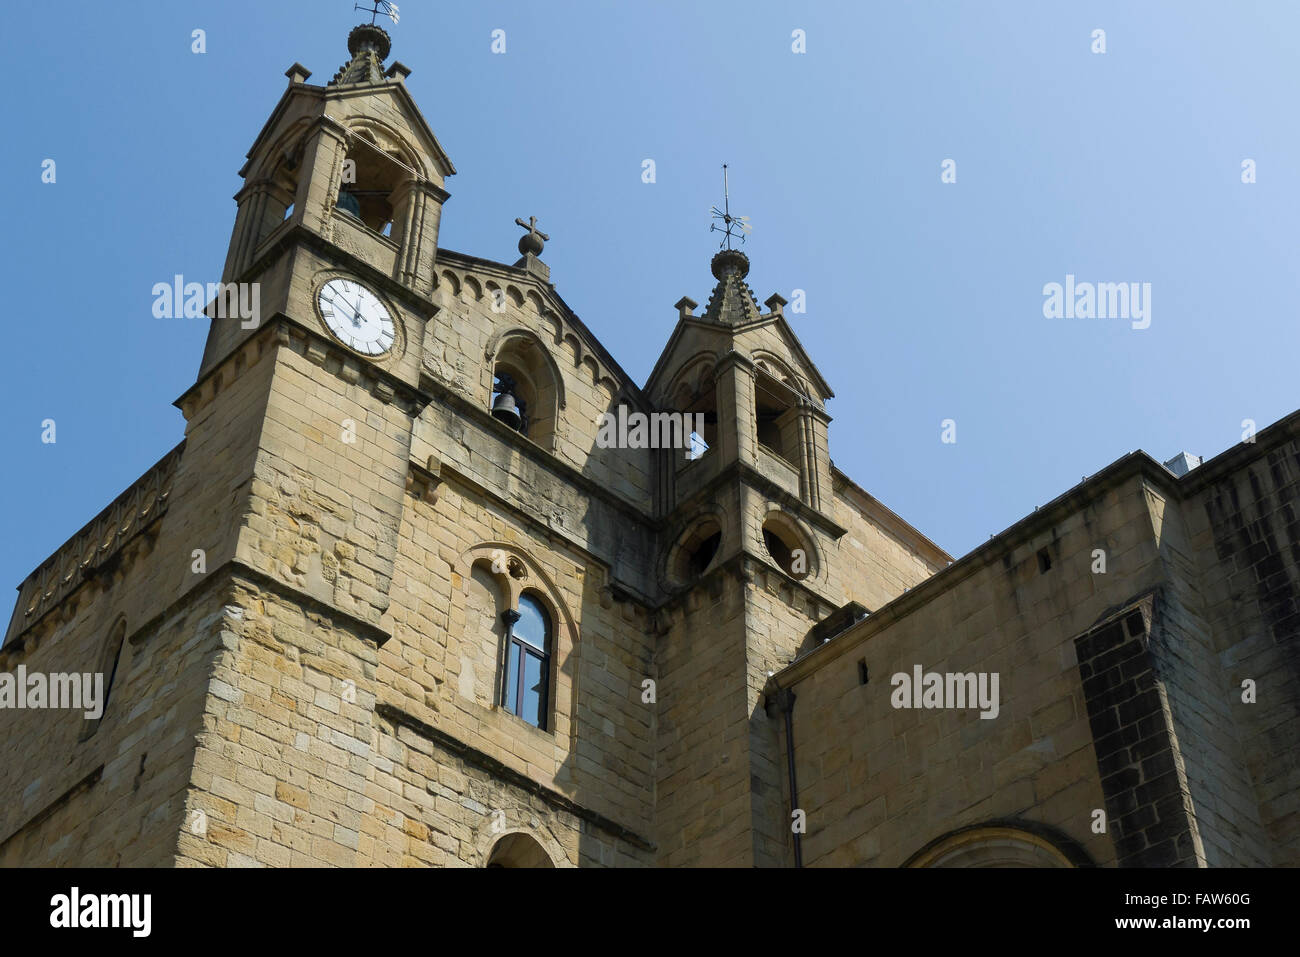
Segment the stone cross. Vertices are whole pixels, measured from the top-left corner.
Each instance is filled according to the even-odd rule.
[[[549,235],[540,231],[536,227],[536,216],[530,216],[527,223],[521,218],[516,218],[515,223],[524,228],[528,229],[530,234],[535,234],[545,241],[549,240]]]

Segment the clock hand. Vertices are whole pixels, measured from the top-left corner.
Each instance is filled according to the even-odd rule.
[[[349,303],[344,298],[344,303],[352,311],[353,315],[351,321],[354,327],[360,328],[360,323],[359,321],[361,312],[359,307],[360,299],[356,305]]]

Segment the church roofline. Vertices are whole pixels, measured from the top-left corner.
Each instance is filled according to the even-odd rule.
[[[127,542],[152,525],[166,510],[171,498],[171,485],[187,441],[182,439],[121,492],[93,517],[38,563],[34,569],[16,587],[18,597],[0,648],[7,651],[19,647],[17,639],[48,613],[59,606],[64,596],[79,587],[85,577],[109,561]],[[82,555],[72,555],[72,549],[80,543],[85,547],[97,545],[68,577],[62,578],[69,560]],[[41,579],[43,571],[56,577],[34,595],[30,586]],[[32,615],[26,614],[22,608],[24,596],[34,601]],[[151,482],[155,486],[153,499],[148,496]],[[43,596],[48,594],[54,596],[48,603]],[[126,515],[134,503],[134,514]],[[102,528],[103,534],[90,534]]]
[[[771,324],[776,326],[788,340],[801,369],[809,373],[818,389],[826,399],[834,398],[835,393],[805,349],[782,312],[769,312],[752,321],[735,325],[725,325],[702,316],[681,315],[646,382],[644,389],[647,395],[653,391],[685,329],[692,326],[712,331],[728,331],[732,335]],[[678,308],[683,300],[679,300]]]
[[[835,394],[833,390],[809,355],[788,321],[784,317],[783,312],[776,312],[767,314],[776,320],[777,327],[789,338],[796,356],[812,375],[815,379],[816,383],[826,399],[834,398]]]
[[[524,268],[440,247],[437,263],[442,263],[445,259],[482,269],[488,269],[499,272],[534,288],[550,298],[563,313],[565,318],[581,335],[600,361],[620,378],[622,387],[632,398],[642,403],[647,411],[653,409],[647,394],[610,354],[596,336],[572,309],[556,289],[554,283],[546,282]]]
[[[856,497],[862,499],[865,506],[862,510],[867,517],[877,521],[893,534],[905,540],[907,544],[917,546],[916,550],[929,553],[923,556],[932,561],[942,563],[950,563],[954,560],[951,555],[878,499],[859,485],[831,461],[832,478],[847,488]]]
[[[809,651],[776,673],[768,684],[787,689],[813,671],[850,653],[864,641],[902,619],[1036,535],[1097,498],[1102,493],[1139,476],[1180,502],[1276,447],[1300,435],[1300,410],[1296,410],[1256,434],[1254,443],[1238,443],[1180,478],[1142,449],[1127,454],[1030,513],[929,578],[915,586],[827,642]]]
[[[830,640],[816,647],[778,671],[770,681],[782,688],[788,688],[817,669],[853,652],[861,643],[919,609],[992,563],[1071,512],[1084,506],[1101,492],[1138,476],[1148,477],[1177,495],[1177,479],[1146,453],[1139,450],[1126,455],[1023,518],[938,572],[906,591]]]
[[[332,99],[344,99],[360,95],[372,95],[379,91],[393,91],[409,108],[417,128],[428,140],[434,162],[443,169],[443,176],[455,175],[457,170],[403,82],[403,73],[387,78],[382,84],[360,84],[341,86],[330,86],[293,82],[286,88],[246,154],[244,163],[237,174],[242,178],[246,177],[254,158],[275,128],[293,99],[303,97],[324,101]]]

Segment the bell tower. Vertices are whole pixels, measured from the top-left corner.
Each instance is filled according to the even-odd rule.
[[[279,314],[307,329],[332,332],[315,298],[324,271],[333,268],[376,295],[394,297],[389,306],[412,313],[397,334],[418,351],[422,324],[434,314],[435,263],[442,205],[448,198],[444,180],[456,171],[403,83],[410,71],[398,61],[384,68],[392,43],[387,31],[375,24],[361,24],[351,31],[347,44],[350,58],[325,86],[309,85],[310,71],[295,63],[286,73],[290,83],[249,151],[240,175],[246,183],[236,195],[237,212],[222,277],[223,284],[256,284],[259,310],[258,325]],[[203,356],[201,376],[247,338],[252,322],[214,321]]]
[[[260,305],[255,321],[223,317],[210,306],[211,324],[198,380],[177,402],[187,418],[187,457],[198,485],[189,493],[231,519],[222,534],[195,544],[207,551],[209,569],[230,563],[278,588],[345,614],[382,644],[405,495],[413,423],[432,398],[419,388],[426,329],[437,314],[435,265],[445,182],[455,169],[404,86],[409,71],[397,61],[385,67],[391,44],[387,31],[372,23],[354,27],[348,38],[349,59],[324,86],[310,85],[310,72],[297,63],[287,71],[288,86],[246,156],[222,288],[240,288],[240,299]]]
[[[680,845],[664,847],[660,863],[689,865],[708,860],[743,866],[789,863],[789,814],[786,802],[778,716],[765,713],[764,687],[770,674],[794,659],[811,628],[845,601],[832,557],[844,532],[835,515],[825,404],[833,393],[807,355],[784,316],[785,299],[774,293],[761,310],[747,282],[750,259],[740,250],[724,247],[713,257],[711,268],[716,284],[701,315],[689,297],[678,301],[678,323],[645,388],[656,408],[705,413],[707,452],[694,460],[669,462],[661,472],[668,546],[663,578],[666,590],[675,595],[662,614],[660,655],[664,734],[658,771],[659,835],[684,834]],[[700,777],[693,773],[706,755],[712,772]]]

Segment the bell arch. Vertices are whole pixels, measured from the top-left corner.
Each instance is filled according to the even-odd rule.
[[[716,353],[704,352],[689,359],[673,377],[663,393],[668,409],[673,412],[703,415],[703,431],[692,436],[693,459],[701,457],[718,442],[718,403],[714,372],[717,360]]]
[[[756,369],[769,375],[799,395],[806,397],[811,396],[806,382],[785,360],[770,352],[762,350],[755,350],[752,354]]]
[[[413,148],[402,134],[390,126],[370,117],[355,116],[344,119],[345,124],[350,131],[363,138],[372,146],[408,168],[418,178],[428,178],[429,174],[426,163],[419,151]]]
[[[400,233],[402,220],[400,213],[402,203],[409,195],[409,187],[424,177],[412,150],[405,146],[398,135],[374,122],[353,119],[346,122],[349,133],[337,202],[338,209],[360,221],[371,230],[399,241],[404,237],[392,234],[395,229]]]
[[[519,424],[502,419],[541,447],[553,451],[560,432],[560,414],[567,404],[566,386],[560,368],[540,336],[528,329],[515,327],[500,334],[491,342],[485,353],[489,374],[487,408],[494,412],[501,405],[507,405],[498,397],[510,394],[517,408],[521,402],[523,407]]]

